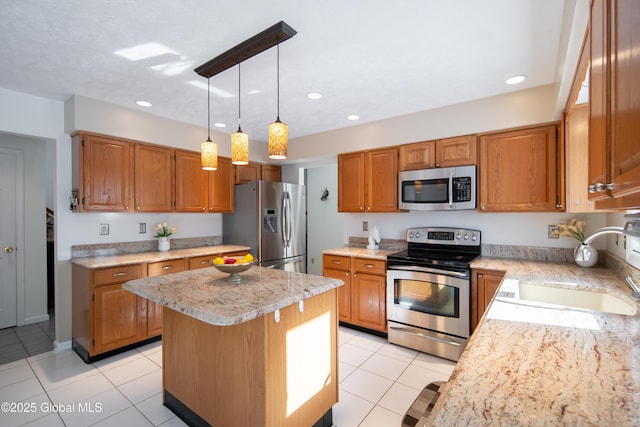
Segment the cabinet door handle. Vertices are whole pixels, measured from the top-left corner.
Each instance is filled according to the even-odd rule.
[[[372,264],[365,264],[365,267],[370,268],[374,268],[374,265]]]
[[[175,267],[172,265],[166,265],[168,266],[163,266],[162,269],[165,270],[172,269]]]
[[[483,278],[483,274],[478,274],[477,277],[479,278]]]
[[[208,264],[211,262],[207,260],[203,260],[205,261],[200,261],[200,263],[201,265]]]
[[[112,276],[115,277],[119,277],[127,275],[127,273],[125,272],[120,272],[116,273],[113,273]]]
[[[341,265],[341,261],[336,260],[332,260],[332,263],[337,265]]]

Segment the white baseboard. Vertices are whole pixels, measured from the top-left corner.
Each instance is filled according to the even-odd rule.
[[[62,342],[60,342],[54,341],[54,349],[56,352],[65,350],[73,348],[72,347],[72,341],[70,340]]]
[[[44,315],[30,317],[24,319],[23,324],[24,325],[32,324],[50,320],[49,319],[49,315],[47,314],[42,314]]]

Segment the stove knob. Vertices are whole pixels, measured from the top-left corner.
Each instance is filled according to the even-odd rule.
[[[465,232],[464,239],[464,240],[468,240],[469,239],[469,235],[466,233]]]
[[[474,234],[476,233],[472,234],[472,236],[471,240],[475,242],[476,240],[477,242],[477,236]]]
[[[412,232],[409,233],[409,238],[413,238],[414,237],[414,233]]]
[[[462,235],[461,237],[460,233],[458,233],[457,232],[456,237],[458,240],[461,239]]]
[[[421,236],[420,233],[421,232],[416,232],[415,235],[416,238],[419,238]]]

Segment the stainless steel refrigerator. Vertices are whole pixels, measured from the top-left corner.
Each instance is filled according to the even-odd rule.
[[[249,246],[252,253],[261,266],[289,271],[306,272],[306,195],[304,185],[265,181],[253,181],[246,184],[235,185],[234,204],[234,213],[223,215],[223,243]]]

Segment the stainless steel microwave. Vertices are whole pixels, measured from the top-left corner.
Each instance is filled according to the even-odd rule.
[[[466,166],[406,171],[399,172],[399,189],[398,193],[399,201],[399,208],[405,210],[459,210],[476,208],[476,165]]]

